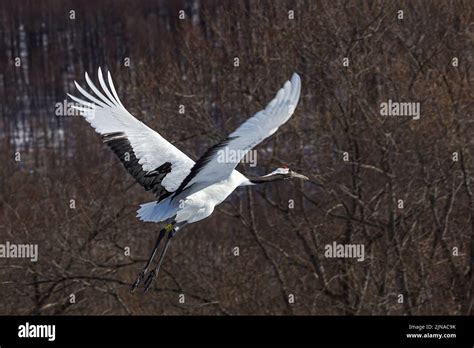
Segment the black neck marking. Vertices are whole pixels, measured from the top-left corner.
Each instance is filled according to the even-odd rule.
[[[264,176],[250,176],[246,175],[249,180],[249,181],[255,184],[261,184],[275,181],[284,180],[289,178],[289,176],[284,174],[272,174],[274,175]]]

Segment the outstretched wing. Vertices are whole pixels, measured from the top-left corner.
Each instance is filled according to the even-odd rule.
[[[69,97],[79,104],[74,106],[81,114],[102,137],[103,141],[112,149],[132,176],[147,190],[151,190],[161,199],[175,191],[193,167],[194,161],[183,153],[157,133],[129,113],[118,98],[110,73],[108,73],[108,87],[105,80],[99,67],[98,77],[102,92],[97,88],[90,79],[86,72],[85,76],[86,82],[95,95],[88,94],[76,81],[75,84],[78,90],[87,101],[68,94]]]
[[[281,125],[288,121],[295,109],[299,100],[301,87],[301,81],[298,74],[294,73],[290,81],[286,81],[283,87],[278,92],[273,100],[267,105],[265,109],[258,112],[239,127],[223,141],[208,149],[206,153],[196,162],[190,173],[181,184],[175,194],[176,195],[186,190],[190,194],[229,177],[234,169],[246,154],[251,149],[268,137],[275,133]]]

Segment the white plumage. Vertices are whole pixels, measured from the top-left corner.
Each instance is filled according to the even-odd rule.
[[[282,125],[290,118],[294,111],[298,102],[300,95],[301,84],[299,76],[295,73],[292,77],[291,82],[287,81],[282,89],[279,90],[275,98],[267,105],[265,109],[258,112],[239,127],[222,143],[226,143],[227,151],[238,154],[235,161],[227,162],[219,161],[219,156],[213,156],[207,163],[182,189],[184,190],[194,185],[190,192],[195,192],[215,183],[228,178],[232,172],[247,152],[265,139],[274,134],[278,129]]]
[[[130,142],[132,148],[142,167],[145,172],[151,171],[165,163],[170,161],[172,168],[171,173],[166,176],[161,183],[168,192],[174,192],[189,173],[195,162],[166,140],[159,134],[134,117],[125,109],[117,95],[110,73],[108,73],[108,80],[113,96],[106,85],[100,67],[98,73],[100,84],[107,97],[102,94],[95,86],[90,79],[87,73],[84,75],[89,86],[99,99],[86,92],[76,81],[75,84],[80,93],[91,102],[88,102],[69,94],[72,99],[82,106],[72,106],[78,110],[98,133],[102,135],[114,133],[124,133]]]
[[[85,78],[88,85],[95,94],[91,95],[75,82],[77,89],[88,101],[67,94],[81,106],[72,106],[78,110],[98,133],[102,135],[117,133],[123,134],[127,138],[136,157],[144,172],[150,172],[166,163],[171,163],[171,172],[165,175],[160,184],[170,193],[176,193],[161,200],[143,204],[137,212],[140,219],[144,221],[158,222],[168,220],[176,215],[175,222],[196,222],[209,216],[216,205],[220,204],[237,186],[251,185],[250,181],[243,175],[234,169],[248,151],[274,133],[291,117],[299,100],[301,84],[298,74],[294,73],[290,83],[288,80],[265,109],[258,112],[239,127],[223,142],[228,151],[238,154],[232,162],[219,161],[215,152],[209,157],[204,157],[199,160],[207,162],[182,186],[183,182],[189,176],[195,162],[156,132],[130,114],[125,108],[119,99],[109,71],[108,76],[109,87],[105,82],[100,67],[97,75],[103,93],[96,87],[86,73]],[[219,144],[215,146],[223,150]]]

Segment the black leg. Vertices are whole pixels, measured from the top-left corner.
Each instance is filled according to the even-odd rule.
[[[164,247],[160,255],[160,257],[158,263],[156,267],[153,271],[151,271],[146,280],[144,285],[145,287],[145,292],[149,291],[150,286],[155,278],[156,278],[158,274],[163,260],[169,245],[177,230],[173,228],[169,233]]]
[[[162,228],[164,229],[161,229],[153,250],[148,260],[146,265],[143,270],[139,273],[136,279],[131,288],[131,292],[134,292],[140,283],[144,278],[147,271],[151,263],[154,258],[161,241],[165,235],[166,231],[166,228]]]

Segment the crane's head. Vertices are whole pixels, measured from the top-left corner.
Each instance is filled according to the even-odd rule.
[[[283,167],[278,168],[269,174],[265,175],[265,177],[271,177],[269,176],[277,177],[280,179],[284,179],[297,178],[305,180],[309,180],[309,178],[303,175],[291,170],[286,166],[281,166]]]
[[[309,178],[303,175],[298,173],[291,170],[286,166],[281,166],[283,167],[278,168],[272,172],[266,175],[259,177],[249,177],[250,181],[255,184],[257,184],[274,181],[280,180],[284,180],[292,178],[297,178],[305,180],[309,180]]]

